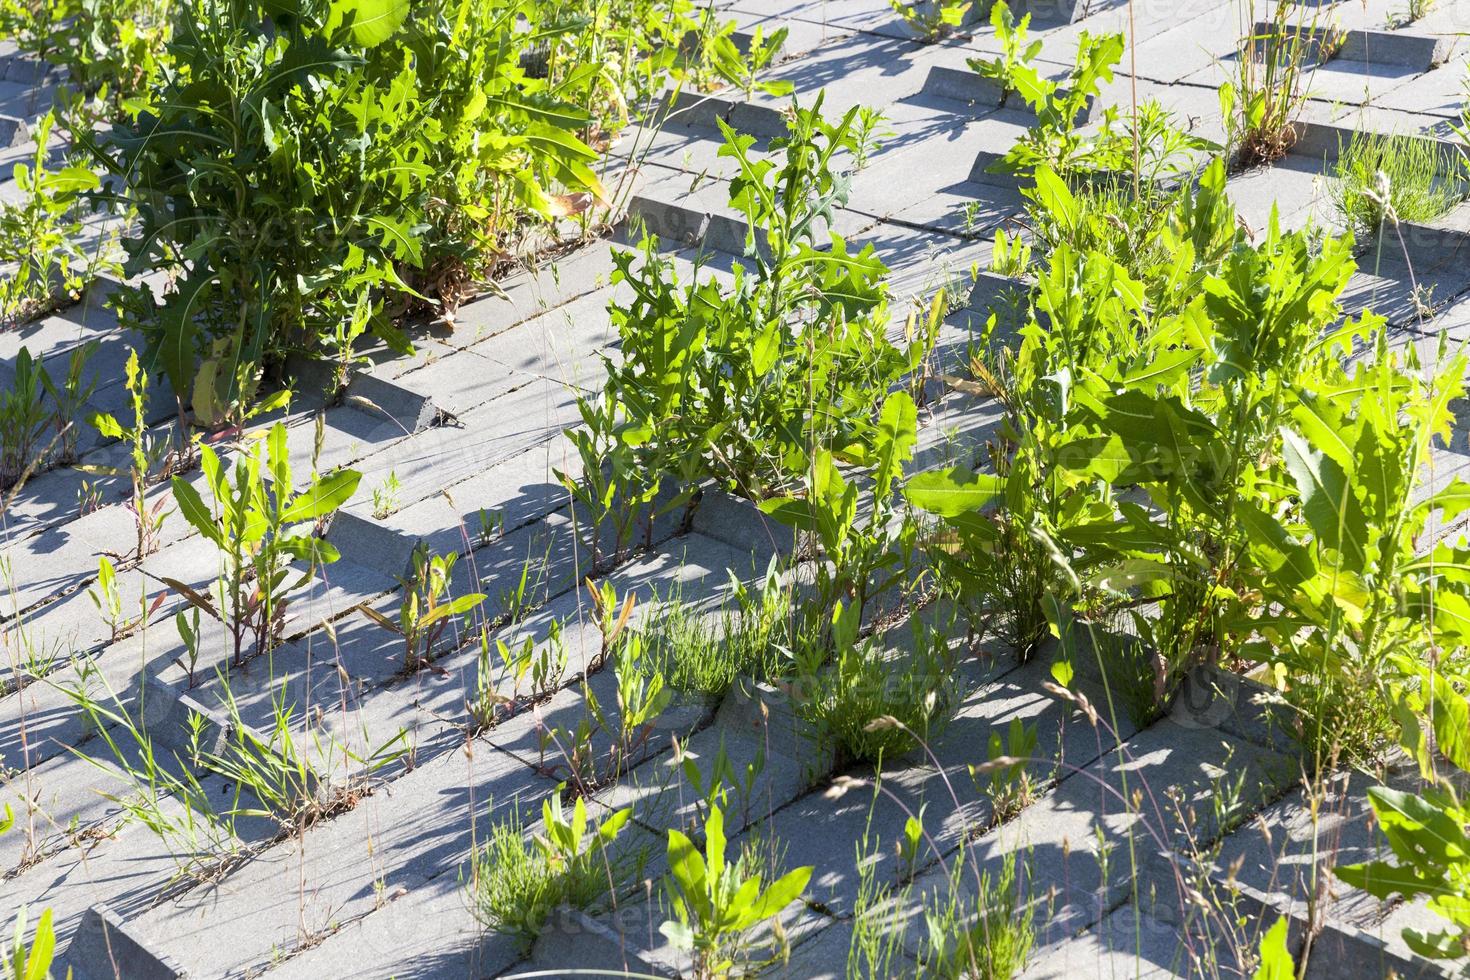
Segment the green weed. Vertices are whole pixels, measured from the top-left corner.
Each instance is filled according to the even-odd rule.
[[[540,832],[528,840],[518,809],[494,827],[489,840],[476,851],[468,889],[475,917],[488,928],[515,936],[528,947],[541,930],[551,912],[562,904],[589,911],[641,872],[645,856],[632,850],[617,854],[610,849],[632,816],[630,810],[620,810],[594,826],[589,820],[584,800],[578,798],[568,820],[556,793],[544,802]]]
[[[1455,169],[1457,155],[1451,147],[1440,148],[1430,139],[1357,133],[1340,153],[1329,188],[1330,197],[1347,228],[1364,239],[1373,236],[1386,223],[1429,221],[1438,217],[1464,198]]]

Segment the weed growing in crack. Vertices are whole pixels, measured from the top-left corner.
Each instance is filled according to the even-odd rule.
[[[623,808],[597,823],[589,819],[585,802],[577,798],[568,819],[556,792],[543,802],[541,827],[529,838],[518,809],[494,827],[489,840],[476,851],[467,888],[475,918],[486,928],[515,936],[529,948],[555,909],[565,906],[592,912],[641,872],[647,855],[633,849],[614,847],[633,812]]]
[[[0,322],[31,319],[80,294],[83,287],[103,271],[118,272],[117,262],[107,259],[108,243],[100,241],[94,246],[97,254],[91,256],[81,243],[84,229],[80,214],[85,195],[101,188],[98,176],[86,166],[70,165],[54,170],[48,167],[56,116],[54,110],[41,117],[34,131],[35,150],[30,162],[14,167],[14,187],[19,194],[0,203],[0,253],[17,261],[0,281]]]
[[[42,464],[42,439],[52,417],[42,402],[44,366],[32,357],[28,349],[22,346],[15,360],[13,383],[0,393],[0,492],[9,491]]]
[[[243,665],[247,649],[263,654],[280,640],[289,594],[305,587],[323,566],[340,558],[335,547],[316,534],[316,523],[330,516],[355,493],[361,474],[345,469],[314,477],[304,490],[296,491],[288,452],[286,426],[277,422],[262,439],[238,447],[230,470],[211,446],[200,447],[200,468],[213,503],[207,505],[198,490],[182,477],[173,477],[172,491],[183,517],[216,549],[223,569],[207,596],[172,578],[163,580],[206,614],[222,619],[232,635],[233,665]],[[293,561],[305,567],[293,575]]]
[[[925,917],[927,936],[919,956],[922,975],[951,980],[1011,980],[1024,970],[1035,941],[1031,893],[1028,884],[1029,873],[1025,860],[1018,862],[1017,852],[1006,853],[999,873],[979,872],[978,893],[968,903],[961,898],[966,893],[960,878],[965,872],[963,851],[956,857],[945,897],[931,899]]]
[[[28,940],[26,939],[28,918],[27,909],[22,905],[15,914],[13,937],[9,942],[0,937],[0,965],[6,980],[48,980],[52,975],[51,970],[56,948],[56,939],[53,923],[53,912],[51,908],[43,909]],[[68,978],[72,974],[68,968]]]
[[[793,608],[790,588],[781,584],[772,566],[758,594],[753,594],[738,583],[734,608],[726,606],[713,613],[685,603],[676,596],[657,604],[649,626],[642,629],[650,668],[665,677],[674,690],[721,696],[728,691],[738,677],[747,676],[763,681],[782,675],[790,668],[785,653],[793,644]]]
[[[655,238],[644,241],[641,266],[633,253],[617,252],[614,280],[632,285],[635,299],[610,309],[620,335],[620,363],[608,365],[608,382],[601,397],[581,400],[585,434],[573,437],[584,460],[585,499],[595,525],[610,508],[648,507],[666,485],[673,491],[659,505],[663,512],[691,505],[704,480],[757,501],[792,490],[811,469],[818,455],[860,447],[890,389],[921,365],[927,352],[922,333],[902,348],[887,340],[886,270],[870,246],[854,254],[830,227],[850,188],[837,162],[860,150],[856,107],[834,124],[822,120],[820,100],[811,107],[793,106],[786,136],[773,140],[769,158],[752,156],[753,139],[725,127],[721,156],[734,162],[740,174],[730,184],[730,204],[747,219],[746,253],[727,288],[695,268],[693,284],[681,284],[672,260],[659,254]]]
[[[138,562],[157,549],[168,497],[161,494],[151,504],[148,499],[148,491],[157,470],[168,471],[167,460],[175,456],[171,446],[157,439],[148,427],[147,406],[149,375],[140,367],[136,351],[131,349],[125,367],[125,383],[133,416],[132,423],[125,427],[111,414],[95,413],[87,419],[102,437],[123,440],[128,444],[130,467],[126,469],[90,465],[82,467],[83,471],[108,475],[128,474],[132,490],[128,506],[133,516],[137,542],[130,558]]]
[[[660,931],[676,948],[691,953],[695,980],[713,980],[773,963],[785,954],[784,932],[773,928],[772,950],[762,958],[751,945],[749,935],[759,926],[773,920],[804,893],[813,869],[809,867],[798,868],[778,877],[770,869],[777,864],[767,838],[748,839],[738,855],[728,855],[723,810],[718,800],[708,797],[701,849],[683,832],[668,830],[666,892],[674,917],[661,924]]]
[[[1402,8],[1390,14],[1387,20],[1387,26],[1394,30],[1403,29],[1424,18],[1437,6],[1437,0],[1407,0]]]
[[[385,520],[398,508],[399,494],[401,490],[401,484],[395,473],[391,471],[381,484],[372,490],[372,516],[377,520]]]
[[[914,0],[910,2],[903,0],[889,0],[891,8],[900,18],[922,41],[933,43],[961,27],[972,6],[972,0]]]
[[[789,95],[795,88],[790,80],[763,80],[759,77],[777,61],[790,31],[784,27],[766,33],[763,26],[757,26],[748,39],[743,50],[732,37],[736,22],[730,21],[705,41],[705,55],[709,69],[721,80],[741,92],[748,101],[758,91],[768,96],[777,97]]]
[[[801,689],[806,692],[800,708],[832,740],[844,758],[872,763],[905,755],[945,726],[957,703],[950,677],[954,665],[944,636],[917,618],[912,621],[912,649],[900,657],[886,658],[878,642],[859,640],[855,610],[839,604],[831,627],[832,662],[823,669],[824,650],[809,647],[798,654],[796,667]]]
[[[1266,20],[1257,16],[1258,0],[1241,0],[1242,17],[1247,31],[1236,51],[1233,78],[1220,87],[1219,96],[1234,163],[1241,168],[1273,162],[1286,154],[1297,140],[1296,118],[1306,100],[1316,64],[1329,58],[1336,43],[1326,8],[1316,7],[1310,17],[1300,21],[1295,19],[1296,5],[1276,4]]]
[[[136,615],[124,615],[125,604],[118,585],[116,567],[111,560],[104,556],[98,561],[98,574],[95,582],[88,590],[88,596],[109,628],[111,640],[115,642],[147,626],[149,620],[166,599],[166,593],[160,592],[150,604],[145,590],[138,598],[139,607]]]
[[[970,767],[971,779],[989,800],[991,809],[991,826],[998,825],[1014,818],[1036,799],[1046,779],[1038,779],[1030,772],[1031,762],[1036,756],[1038,739],[1035,727],[1013,717],[1005,736],[994,730],[989,737],[986,762]]]
[[[1439,146],[1431,139],[1357,133],[1340,152],[1329,187],[1330,197],[1346,227],[1363,240],[1376,235],[1386,222],[1423,222],[1439,217],[1465,197],[1453,170],[1458,153],[1451,148]]]

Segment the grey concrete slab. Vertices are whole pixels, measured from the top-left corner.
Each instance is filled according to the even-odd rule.
[[[9,544],[5,551],[9,566],[6,585],[7,607],[24,610],[49,597],[84,587],[96,577],[99,557],[127,552],[136,538],[133,517],[122,506],[107,506],[63,525],[47,528],[35,535]]]
[[[556,258],[533,274],[528,273],[499,284],[499,292],[486,295],[462,306],[455,316],[456,330],[446,342],[454,346],[467,346],[538,314],[605,285],[612,270],[611,249],[606,243],[593,243],[584,248]]]
[[[427,763],[358,802],[355,808],[308,830],[300,839],[281,842],[213,886],[192,889],[128,920],[138,936],[150,943],[164,942],[184,968],[198,975],[219,975],[263,968],[376,908],[397,888],[413,889],[464,864],[474,840],[484,838],[490,820],[512,806],[534,808],[553,786],[516,761],[483,743],[470,743],[464,752],[452,753]]]
[[[1291,782],[1295,770],[1280,757],[1212,730],[1187,728],[1164,719],[1070,777],[1015,818],[975,841],[970,849],[972,866],[960,879],[966,904],[973,899],[973,867],[996,873],[1009,853],[1024,861],[1033,895],[1050,895],[1036,922],[1038,945],[1053,944],[1099,922],[1110,909],[1130,898],[1144,913],[1165,922],[1184,922],[1191,902],[1183,888],[1184,872],[1195,864],[1194,848],[1208,846],[1228,823],[1273,798]],[[915,894],[948,894],[947,872],[940,867],[919,877]]]
[[[317,944],[269,968],[265,975],[274,980],[315,980],[340,973],[348,962],[353,976],[365,980],[461,980],[494,976],[521,960],[523,953],[516,939],[488,931],[475,920],[460,876],[450,871],[414,888],[394,890],[381,907],[343,924]]]
[[[1111,977],[1132,977],[1138,980],[1171,980],[1175,977],[1197,976],[1214,968],[1230,969],[1230,960],[1220,964],[1215,947],[1177,928],[1140,913],[1130,903],[1110,913],[1103,921],[1074,939],[1064,940],[1032,959],[1020,974],[1023,980],[1054,980],[1082,976]]]
[[[460,415],[456,420],[415,434],[361,459],[355,466],[363,475],[364,488],[384,486],[390,476],[399,484],[394,496],[399,507],[412,504],[557,437],[561,431],[580,420],[575,395],[559,384],[532,377],[526,383]],[[364,490],[348,507],[354,511],[372,513],[371,490]]]
[[[494,538],[570,504],[570,493],[557,476],[559,472],[575,480],[581,477],[581,460],[568,440],[553,438],[405,507],[374,523],[412,540],[422,540],[436,553],[454,551],[462,554],[486,542],[486,533]]]
[[[256,822],[242,821],[236,826],[241,836],[231,837],[225,828],[216,834],[201,828],[193,841],[171,836],[166,842],[140,823],[99,827],[72,845],[0,883],[0,901],[8,908],[51,908],[60,952],[55,969],[63,971],[71,964],[66,953],[69,942],[84,914],[94,904],[104,902],[125,920],[160,897],[192,867],[224,857],[253,842],[260,842],[262,827]],[[159,798],[159,812],[166,821],[182,821],[185,807],[166,795]],[[128,791],[130,783],[112,781],[103,769],[95,769],[100,778],[96,790],[116,794]],[[229,787],[215,776],[202,780],[205,795],[227,798]]]

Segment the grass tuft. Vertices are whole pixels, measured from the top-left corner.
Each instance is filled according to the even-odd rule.
[[[1375,234],[1386,222],[1414,222],[1431,220],[1445,213],[1464,197],[1459,181],[1445,176],[1453,173],[1455,162],[1450,151],[1425,138],[1357,133],[1341,152],[1330,185],[1331,200],[1348,228],[1359,236]]]

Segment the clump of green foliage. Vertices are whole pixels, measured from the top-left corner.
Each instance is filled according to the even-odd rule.
[[[591,126],[591,116],[520,67],[520,54],[569,26],[546,24],[540,8],[526,0],[440,0],[418,5],[309,0],[290,9],[251,0],[189,0],[175,8],[167,56],[190,70],[165,73],[138,116],[87,144],[138,213],[137,231],[125,239],[129,274],[166,268],[179,276],[161,299],[143,286],[122,293],[125,318],[139,329],[179,400],[204,426],[240,418],[269,378],[278,377],[288,355],[299,352],[351,363],[357,338],[369,331],[396,349],[410,349],[391,314],[413,301],[453,308],[468,281],[488,276],[506,244],[532,222],[549,221],[579,206],[567,194],[603,195],[590,166],[596,155],[577,135]]]
[[[1175,127],[1170,114],[1157,101],[1142,102],[1135,113],[1108,105],[1092,128],[1084,125],[1102,94],[1101,86],[1111,81],[1127,45],[1123,34],[1082,34],[1069,75],[1059,83],[1046,77],[1037,62],[1043,42],[1029,40],[1029,14],[1017,21],[1003,1],[992,10],[992,22],[1003,53],[994,59],[969,59],[969,67],[1000,85],[1006,100],[1018,96],[1036,117],[1036,121],[990,170],[1028,179],[1040,168],[1052,169],[1078,191],[1081,183],[1125,182],[1135,191],[1175,178],[1193,167],[1192,155],[1219,150],[1215,144]]]
[[[786,653],[793,643],[795,613],[790,588],[781,584],[772,566],[762,587],[755,593],[736,580],[733,606],[725,606],[713,614],[676,600],[658,604],[650,625],[643,630],[647,666],[676,690],[716,695],[726,693],[739,676],[750,676],[763,681],[777,677],[790,668]]]
[[[1324,7],[1316,7],[1310,17],[1296,21],[1294,4],[1276,4],[1267,19],[1257,17],[1257,0],[1251,0],[1241,8],[1247,27],[1234,58],[1234,77],[1220,87],[1219,96],[1234,163],[1242,168],[1273,162],[1287,153],[1297,140],[1296,117],[1308,97],[1309,86],[1317,64],[1328,59],[1339,42]]]
[[[14,362],[14,377],[8,389],[0,393],[0,492],[9,491],[26,477],[54,465],[66,465],[75,461],[84,407],[96,383],[95,377],[86,373],[87,364],[97,348],[97,341],[91,341],[74,349],[67,358],[67,371],[64,378],[55,378],[45,363],[33,357],[27,347],[20,347]]]
[[[1451,357],[1427,376],[1413,351],[1394,352],[1381,317],[1345,318],[1339,300],[1355,268],[1350,240],[1284,232],[1273,222],[1259,241],[1247,241],[1225,196],[1225,165],[1217,161],[1194,186],[1162,198],[1154,226],[1164,248],[1145,260],[1118,254],[1090,232],[1082,196],[1046,167],[1027,191],[1053,233],[1039,267],[1019,350],[1010,362],[1005,451],[989,473],[962,466],[916,477],[904,488],[909,500],[941,517],[950,533],[935,561],[969,577],[988,603],[1005,608],[1021,595],[1028,618],[1062,639],[1059,677],[1071,681],[1068,641],[1078,619],[1107,619],[1109,609],[1149,609],[1131,620],[1141,648],[1102,668],[1111,677],[1138,675],[1139,709],[1163,702],[1194,665],[1245,661],[1265,663],[1298,715],[1297,733],[1320,761],[1371,758],[1392,731],[1393,686],[1407,682],[1402,653],[1465,649],[1458,620],[1441,612],[1463,604],[1467,586],[1447,551],[1437,559],[1418,558],[1415,543],[1432,539],[1431,519],[1452,520],[1465,509],[1456,485],[1415,504],[1434,442],[1449,431],[1449,403],[1461,395],[1462,359]],[[987,576],[1008,541],[1024,541],[1043,574],[1039,595]],[[1152,698],[1142,698],[1146,665],[1154,680]],[[1018,518],[1025,536],[1005,533]]]
[[[926,939],[920,953],[923,975],[950,980],[1011,980],[1024,970],[1036,937],[1025,865],[1018,870],[1017,852],[1007,852],[997,875],[981,870],[972,911],[959,897],[966,892],[958,878],[966,872],[965,859],[973,859],[966,851],[957,856],[945,896],[932,898],[925,917]]]
[[[36,147],[31,161],[14,166],[13,182],[19,193],[18,199],[0,201],[0,253],[16,263],[0,280],[0,322],[28,319],[47,311],[64,297],[73,297],[101,271],[117,266],[107,255],[107,243],[98,242],[94,256],[82,246],[84,194],[100,187],[99,177],[85,166],[69,165],[53,170],[48,165],[56,116],[50,111],[38,121],[34,134]]]
[[[279,641],[291,592],[301,589],[317,575],[321,567],[340,558],[335,547],[316,534],[315,523],[331,515],[353,495],[362,475],[345,469],[314,477],[304,489],[295,492],[284,423],[276,423],[264,437],[240,446],[231,470],[210,446],[200,447],[200,468],[212,501],[208,505],[195,486],[182,477],[173,477],[172,492],[182,515],[219,553],[223,570],[207,597],[174,580],[166,579],[179,593],[209,615],[223,620],[232,637],[233,664],[242,665],[248,648],[263,654]]]
[[[802,897],[812,872],[812,867],[799,868],[776,877],[773,860],[761,860],[773,850],[767,841],[747,839],[746,846],[733,858],[728,855],[723,810],[717,799],[707,799],[703,849],[697,848],[688,836],[676,829],[668,830],[666,892],[674,917],[661,924],[660,931],[678,948],[692,953],[694,978],[708,980],[758,970],[762,963],[755,962],[748,944],[748,935]],[[776,929],[774,939],[778,956],[784,946],[783,933]]]
[[[832,623],[830,664],[824,667],[825,650],[809,647],[799,652],[797,667],[800,688],[809,693],[800,708],[833,742],[843,758],[871,763],[904,755],[943,729],[958,702],[951,676],[954,665],[947,646],[938,633],[917,619],[912,624],[913,647],[901,657],[886,658],[879,642],[859,640],[856,609],[838,604]]]
[[[834,124],[822,120],[820,98],[811,108],[793,106],[786,136],[772,141],[770,155],[754,156],[752,139],[725,127],[721,155],[734,161],[740,173],[731,181],[730,202],[748,221],[745,255],[728,286],[695,268],[693,283],[680,283],[673,260],[659,254],[656,239],[644,240],[641,265],[633,252],[615,252],[614,282],[630,285],[632,299],[609,307],[620,337],[620,357],[607,363],[607,380],[601,396],[580,401],[584,427],[568,432],[584,463],[581,477],[566,482],[599,527],[610,514],[648,508],[665,489],[661,510],[692,506],[705,480],[759,502],[796,490],[805,479],[827,480],[833,461],[865,459],[888,394],[919,370],[933,345],[934,331],[915,331],[903,347],[889,340],[886,269],[870,245],[855,253],[831,227],[835,210],[846,201],[849,183],[838,168],[838,155],[858,149],[857,108]],[[618,549],[628,546],[632,525],[619,519],[615,536]]]
[[[1397,685],[1394,694],[1401,745],[1418,764],[1425,786],[1417,793],[1378,785],[1367,792],[1376,824],[1387,840],[1392,857],[1334,869],[1339,878],[1381,899],[1423,900],[1430,911],[1445,920],[1445,928],[1433,932],[1411,926],[1404,929],[1401,937],[1417,953],[1433,960],[1470,961],[1470,911],[1463,897],[1470,893],[1470,804],[1463,799],[1464,778],[1470,771],[1470,715],[1470,677],[1462,670],[1439,670],[1405,658],[1404,666],[1414,682]]]
[[[104,115],[119,116],[135,111],[159,79],[165,62],[171,5],[165,0],[5,0],[0,5],[0,34],[15,41],[20,50],[33,55],[48,65],[64,70],[69,83],[105,108]]]
[[[494,826],[489,840],[476,851],[468,889],[473,913],[485,927],[513,935],[529,946],[552,911],[562,904],[585,910],[596,907],[614,891],[639,875],[645,856],[631,850],[619,852],[611,849],[631,817],[632,810],[620,810],[595,825],[590,822],[584,800],[577,799],[568,819],[557,793],[543,802],[543,817],[539,833],[528,838],[518,811]]]
[[[1329,188],[1331,199],[1348,229],[1365,237],[1376,233],[1386,223],[1429,221],[1445,213],[1463,198],[1455,163],[1458,156],[1454,149],[1424,138],[1357,133],[1340,153]]]
[[[903,22],[923,40],[933,42],[962,26],[973,4],[970,0],[922,0],[912,3],[903,0],[889,0],[890,6]]]

